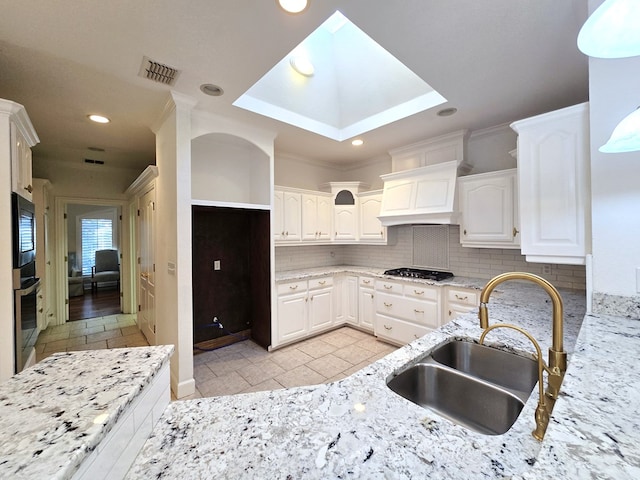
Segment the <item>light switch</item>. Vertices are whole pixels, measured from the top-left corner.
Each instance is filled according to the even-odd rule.
[[[221,261],[219,260],[215,260],[214,263],[213,267],[215,271],[221,270]]]

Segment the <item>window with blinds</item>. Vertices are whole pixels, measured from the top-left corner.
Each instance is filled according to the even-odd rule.
[[[80,223],[81,229],[82,272],[83,276],[91,276],[91,272],[95,262],[95,254],[96,250],[109,249],[114,248],[113,241],[113,219],[109,218],[82,218]]]

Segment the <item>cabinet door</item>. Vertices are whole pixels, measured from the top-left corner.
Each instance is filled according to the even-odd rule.
[[[316,240],[318,237],[317,213],[318,197],[314,195],[302,194],[301,198],[302,206],[302,240]]]
[[[274,191],[273,219],[273,233],[275,241],[279,241],[284,240],[284,192],[280,191]]]
[[[375,240],[384,241],[386,228],[382,226],[381,222],[378,218],[380,211],[382,200],[382,195],[380,195],[360,197],[360,240]]]
[[[521,249],[528,261],[550,263],[584,264],[586,256],[590,251],[590,220],[588,183],[589,141],[588,104],[582,104],[515,123],[511,126],[518,132],[518,173],[520,208],[520,218],[522,229]]]
[[[361,287],[359,291],[359,309],[358,313],[359,317],[359,325],[372,331],[374,330],[375,309],[374,296],[374,290],[370,288],[363,288]]]
[[[307,327],[306,323],[307,317],[307,306],[308,300],[306,291],[292,295],[283,295],[278,297],[278,310],[277,314],[278,320],[278,338],[280,343],[303,337],[307,332]]]
[[[357,213],[355,205],[336,205],[335,210],[335,240],[356,240],[357,220]]]
[[[346,311],[346,321],[353,324],[358,324],[358,277],[354,276],[348,276],[345,281]]]
[[[309,321],[310,331],[323,330],[333,325],[333,295],[332,288],[325,288],[327,289],[313,290],[309,290]]]
[[[32,202],[32,194],[33,190],[32,181],[32,162],[31,149],[26,140],[15,124],[11,123],[10,131],[11,141],[11,170],[12,190],[28,200]]]
[[[318,233],[318,240],[331,240],[333,210],[333,206],[331,197],[318,196],[317,199],[317,208],[316,225]]]
[[[516,217],[515,209],[516,171],[514,169],[503,172],[475,175],[459,179],[460,193],[460,204],[463,218],[461,226],[460,235],[462,245],[510,248],[516,248],[519,244],[518,230],[514,222]]]
[[[283,221],[284,241],[300,241],[302,236],[301,235],[301,195],[298,193],[284,192],[283,197]]]

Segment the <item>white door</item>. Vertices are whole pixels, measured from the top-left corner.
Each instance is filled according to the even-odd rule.
[[[155,336],[156,332],[155,317],[155,257],[154,238],[155,216],[155,190],[152,188],[141,197],[139,204],[138,228],[139,236],[139,254],[138,258],[139,266],[139,301],[138,324],[150,345],[155,345]]]

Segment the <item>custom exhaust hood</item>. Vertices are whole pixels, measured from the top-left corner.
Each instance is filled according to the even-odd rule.
[[[456,189],[457,178],[459,174],[468,173],[471,166],[460,160],[455,160],[380,176],[384,182],[384,186],[381,209],[379,219],[383,226],[388,226],[412,224],[458,224],[458,213]]]

